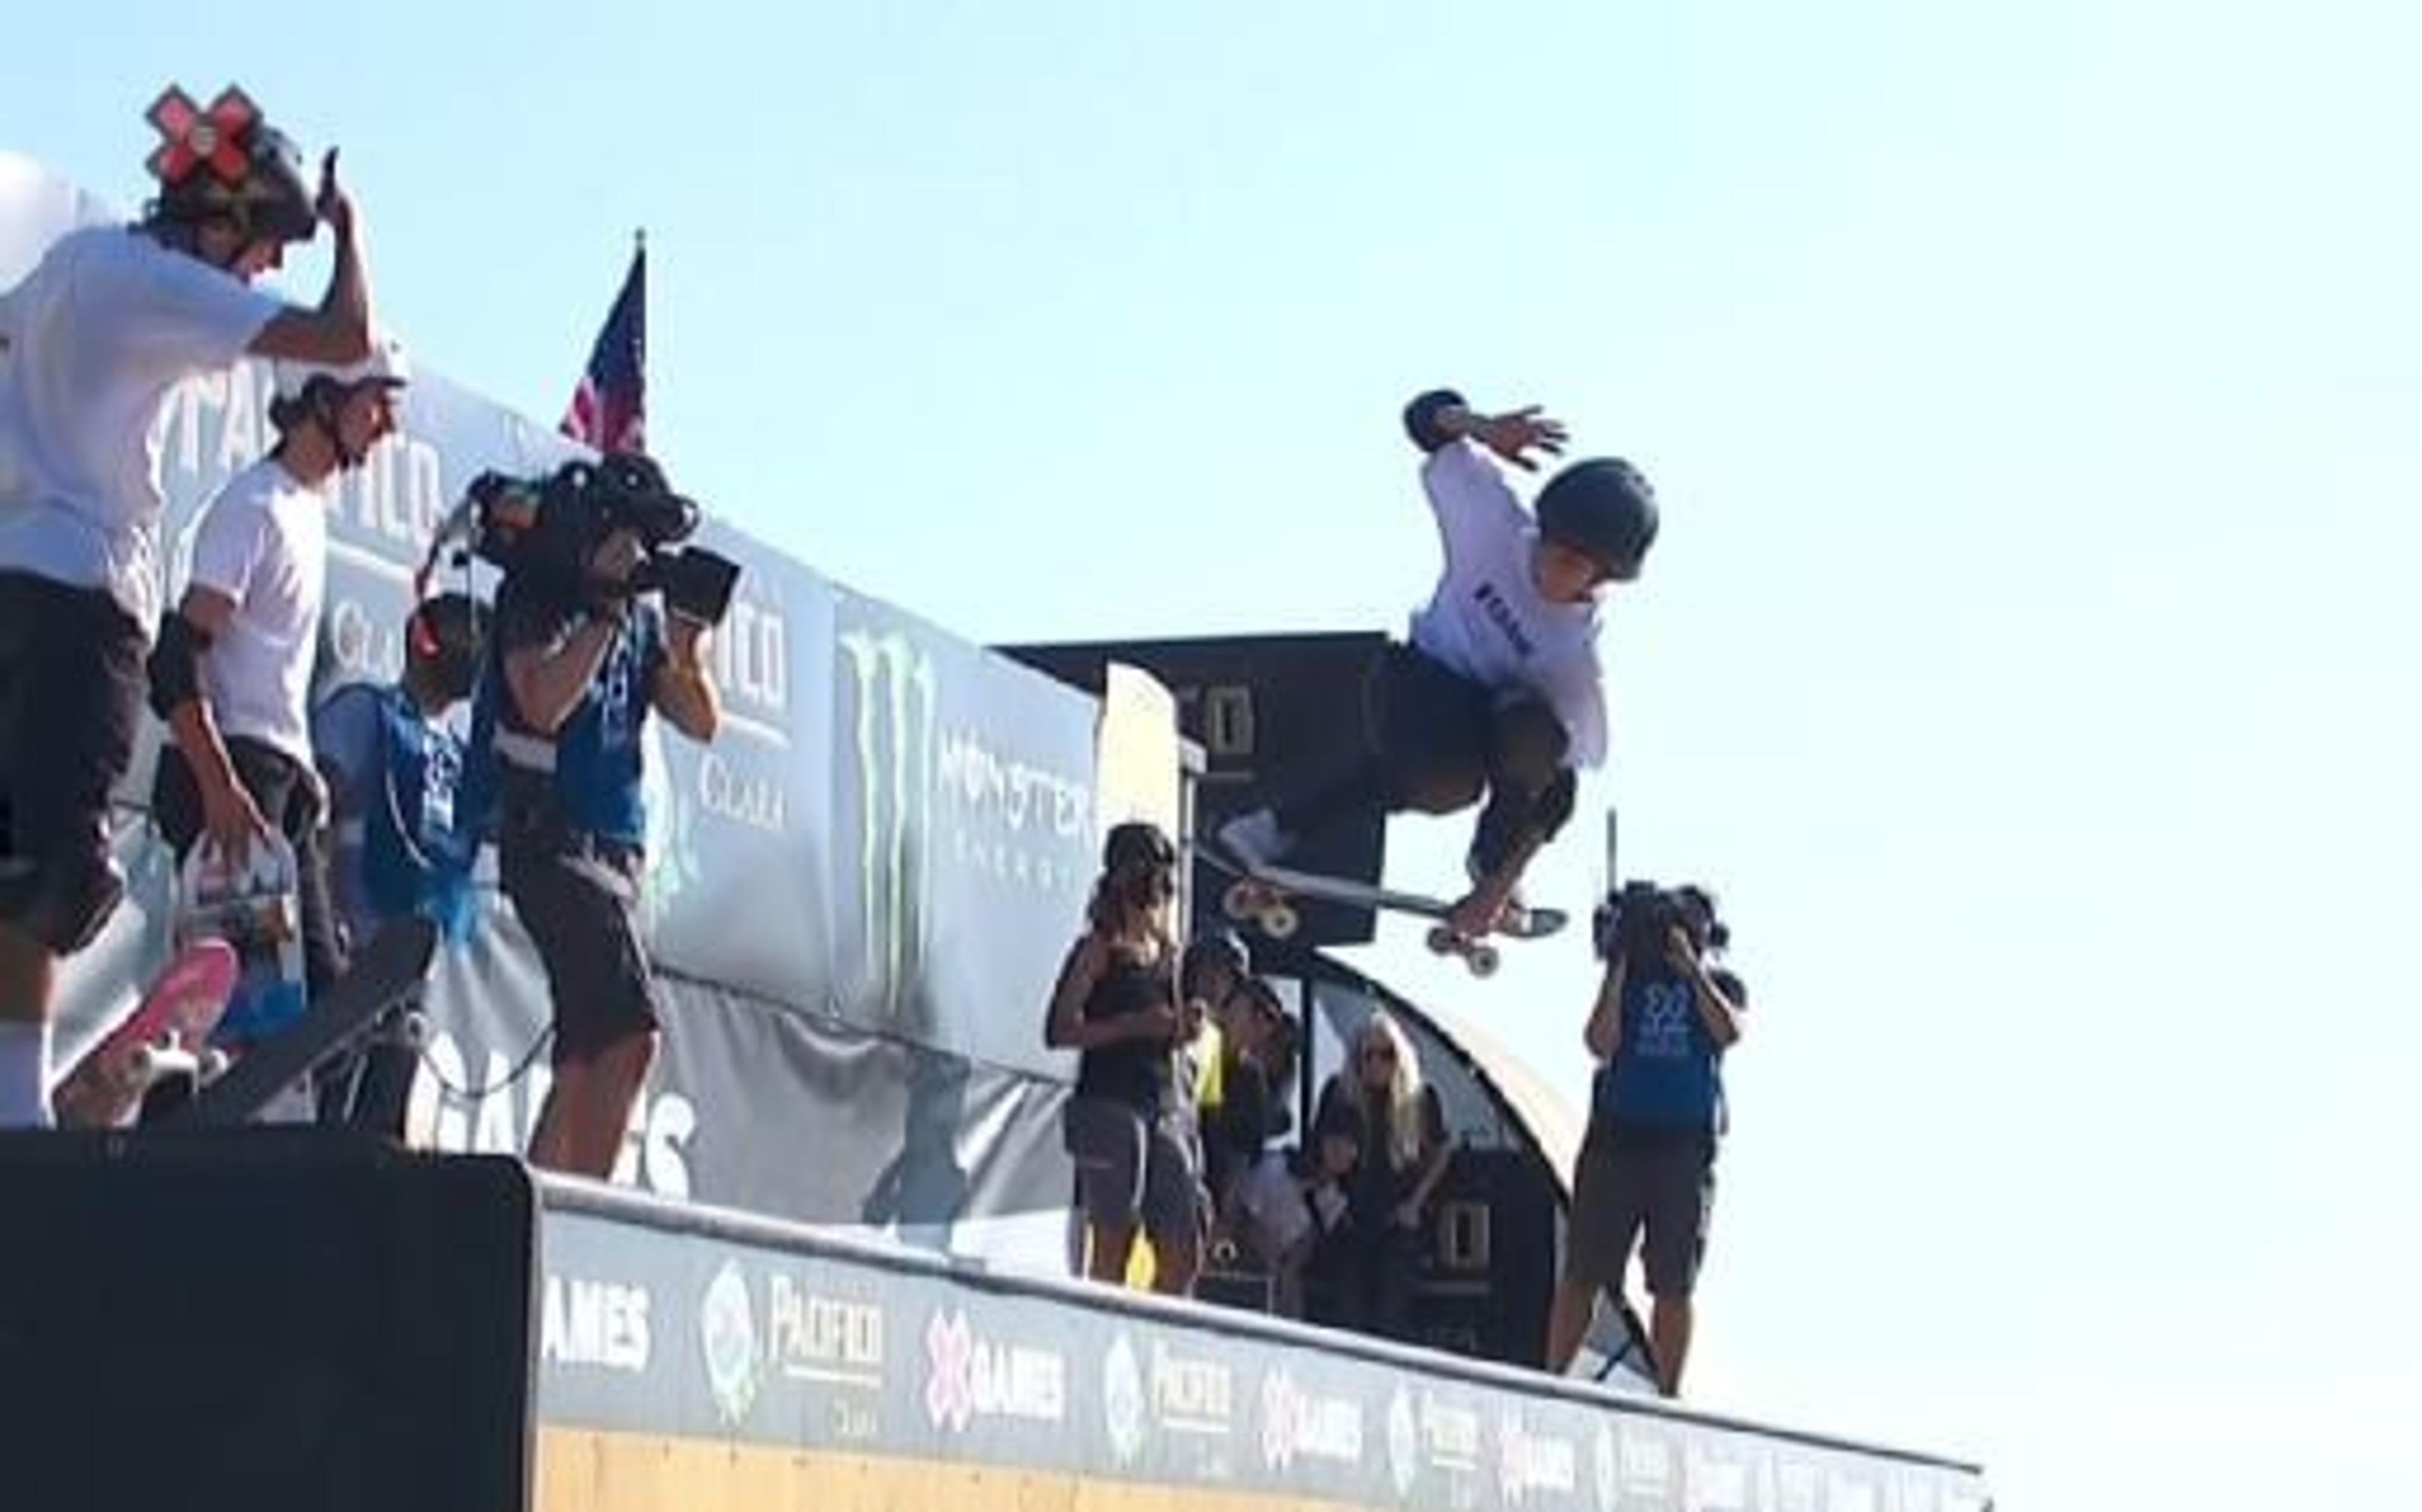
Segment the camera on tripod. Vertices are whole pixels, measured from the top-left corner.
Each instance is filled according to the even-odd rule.
[[[505,573],[576,601],[624,599],[660,591],[669,612],[714,626],[723,622],[741,570],[738,564],[705,548],[682,546],[701,522],[698,504],[671,489],[663,472],[650,458],[621,452],[591,461],[574,459],[542,478],[521,478],[489,471],[473,479],[460,511],[469,550]],[[638,543],[643,558],[627,577],[618,581],[599,577],[590,565],[601,545],[617,531],[627,531]]]
[[[1706,890],[1691,884],[1670,889],[1649,881],[1630,881],[1608,896],[1594,916],[1594,941],[1599,959],[1611,959],[1618,953],[1636,959],[1664,957],[1672,931],[1681,929],[1701,950],[1723,951],[1729,943],[1729,929],[1716,915],[1714,899]]]

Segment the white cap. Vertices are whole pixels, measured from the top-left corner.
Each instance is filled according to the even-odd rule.
[[[400,343],[390,336],[374,335],[370,354],[361,361],[341,366],[280,360],[274,364],[275,393],[281,398],[297,398],[312,380],[324,377],[346,388],[368,382],[382,382],[398,386],[408,385],[411,380],[409,364]]]

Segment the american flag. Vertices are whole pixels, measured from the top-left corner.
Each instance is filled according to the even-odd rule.
[[[558,428],[561,433],[600,451],[644,451],[645,248],[643,240],[637,245],[626,278],[599,334],[569,409]]]

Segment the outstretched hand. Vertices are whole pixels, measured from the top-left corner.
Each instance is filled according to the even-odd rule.
[[[331,148],[323,156],[319,188],[314,200],[315,211],[339,240],[351,237],[354,228],[354,207],[349,195],[338,182],[337,168],[338,149]]]
[[[1568,432],[1563,423],[1541,414],[1540,406],[1533,405],[1512,413],[1476,419],[1473,436],[1509,464],[1534,473],[1539,464],[1526,454],[1534,450],[1549,456],[1562,456]]]

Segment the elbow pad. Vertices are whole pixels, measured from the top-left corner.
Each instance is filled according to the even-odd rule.
[[[181,613],[172,610],[163,616],[160,629],[147,662],[150,709],[165,721],[183,703],[199,696],[199,658],[211,648],[212,637]]]
[[[1449,408],[1468,408],[1465,398],[1453,389],[1439,389],[1426,392],[1414,398],[1403,412],[1404,426],[1410,440],[1424,452],[1435,452],[1454,439],[1439,428],[1439,415]]]

